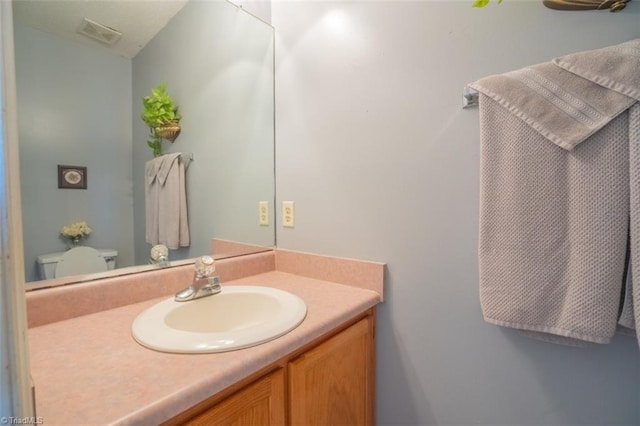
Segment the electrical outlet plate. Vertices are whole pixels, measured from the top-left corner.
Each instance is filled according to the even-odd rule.
[[[295,223],[294,218],[295,220],[295,216],[294,201],[285,201],[282,203],[283,211],[283,227],[289,227],[293,228]]]
[[[269,210],[268,201],[260,201],[259,204],[259,225],[264,226],[268,226],[269,224]]]

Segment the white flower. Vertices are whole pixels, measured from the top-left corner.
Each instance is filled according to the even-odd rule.
[[[70,238],[83,238],[89,235],[93,231],[88,225],[86,221],[80,221],[82,222],[77,222],[63,227],[60,232],[63,236]]]

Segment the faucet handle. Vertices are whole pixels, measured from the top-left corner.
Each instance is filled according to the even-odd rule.
[[[215,268],[214,261],[213,257],[209,256],[203,256],[196,259],[195,264],[195,271],[197,277],[208,277],[214,272]]]
[[[153,246],[150,252],[150,256],[152,260],[156,261],[160,259],[162,257],[168,257],[169,252],[167,246],[166,246],[162,244],[158,244],[158,245]]]
[[[163,267],[168,266],[169,262],[168,256],[169,252],[168,247],[162,244],[157,245],[153,246],[150,252],[150,263],[154,264],[158,264]]]

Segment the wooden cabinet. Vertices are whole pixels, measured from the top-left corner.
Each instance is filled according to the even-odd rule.
[[[165,424],[261,426],[271,425],[314,426],[346,425],[353,426],[374,424],[374,326],[375,312],[372,308],[366,316],[344,329],[312,344],[274,364],[270,373],[254,381],[222,400],[215,396],[171,420]]]
[[[367,317],[344,331],[290,362],[287,366],[288,371],[290,423],[294,425],[372,425],[373,397],[373,382],[372,319]]]
[[[247,426],[264,425],[285,425],[285,414],[284,369],[278,369],[244,388],[206,411],[182,423],[186,425],[220,426],[225,425]]]

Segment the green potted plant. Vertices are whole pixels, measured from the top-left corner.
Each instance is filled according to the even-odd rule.
[[[173,143],[181,131],[179,123],[181,116],[178,112],[178,107],[167,92],[167,83],[161,83],[151,91],[151,95],[144,97],[142,102],[144,109],[141,117],[150,129],[150,139],[147,143],[149,147],[153,150],[154,157],[162,155],[161,139],[167,139]]]
[[[480,8],[484,7],[489,4],[490,0],[475,0],[473,4],[473,7]],[[498,0],[497,2],[498,4],[502,3],[502,0]]]

